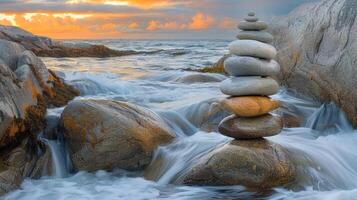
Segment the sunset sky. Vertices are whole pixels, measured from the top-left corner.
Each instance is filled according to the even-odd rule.
[[[316,0],[0,0],[0,24],[5,25],[14,25],[25,29],[35,34],[46,36],[58,39],[175,39],[226,39],[234,37],[234,33],[237,22],[240,19],[248,12],[252,10],[256,11],[261,18],[267,18],[277,15],[284,15],[302,3],[311,2]]]

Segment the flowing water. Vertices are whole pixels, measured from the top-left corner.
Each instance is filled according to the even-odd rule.
[[[298,170],[297,182],[290,189],[278,188],[267,191],[256,192],[247,190],[241,186],[217,187],[202,187],[186,186],[175,184],[175,180],[188,170],[197,159],[232,140],[215,132],[208,133],[209,128],[204,125],[206,121],[219,122],[227,113],[223,113],[208,117],[208,113],[215,112],[214,100],[223,97],[219,90],[217,81],[224,79],[223,75],[210,75],[203,80],[200,73],[191,71],[213,64],[224,54],[229,41],[218,41],[94,41],[117,49],[143,51],[151,53],[115,58],[42,58],[47,66],[55,71],[69,83],[80,89],[82,94],[78,99],[108,99],[132,102],[149,108],[157,112],[176,133],[177,139],[169,145],[160,147],[155,151],[154,159],[161,159],[160,166],[156,166],[152,173],[156,181],[144,180],[142,172],[128,172],[117,169],[111,172],[101,171],[94,173],[82,172],[72,173],[65,144],[61,139],[60,133],[56,140],[43,136],[39,138],[50,147],[53,156],[54,176],[44,177],[39,180],[25,180],[20,189],[5,195],[4,199],[122,199],[271,199],[277,200],[286,199],[357,199],[357,131],[353,129],[341,111],[333,104],[320,105],[312,100],[284,89],[273,97],[284,102],[283,112],[293,114],[304,119],[300,128],[287,128],[279,135],[268,139],[280,144],[288,149]],[[50,124],[55,124],[64,108],[48,109],[47,119]]]

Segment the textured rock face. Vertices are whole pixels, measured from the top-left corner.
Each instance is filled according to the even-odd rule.
[[[54,106],[63,106],[77,94],[74,89],[66,85],[57,77],[53,74],[49,72],[43,62],[31,52],[26,50],[21,46],[15,43],[3,40],[0,40],[0,123],[0,148],[4,147],[8,145],[12,145],[21,138],[26,137],[40,130],[44,127],[44,117],[47,105],[50,106],[53,99],[61,99],[64,101]],[[56,92],[61,86],[72,89],[73,95],[65,96]]]
[[[15,42],[22,45],[23,46],[27,49],[29,50],[44,49],[49,49],[49,46],[53,45],[53,41],[50,39],[46,37],[42,37],[33,35],[33,34],[22,29],[14,26],[6,26],[0,25],[0,39],[2,39]]]
[[[79,93],[74,89],[67,85],[50,71],[46,67],[42,61],[31,52],[27,50],[22,46],[16,43],[0,39],[0,195],[17,188],[26,177],[36,178],[50,174],[50,163],[51,155],[47,149],[37,141],[37,134],[46,127],[45,118],[46,108],[50,106],[64,106],[70,100]]]
[[[277,186],[282,186],[295,180],[296,171],[294,166],[285,150],[280,146],[263,139],[259,140],[235,140],[228,144],[212,152],[199,160],[195,166],[181,178],[183,183],[195,185],[242,185],[255,188],[267,188]]]
[[[21,144],[17,147],[9,151],[2,151],[0,158],[0,195],[4,194],[19,187],[23,180],[23,179],[27,177],[32,178],[39,178],[43,176],[50,175],[52,171],[51,158],[51,154],[49,149],[42,147],[44,146],[38,148],[33,146],[32,147],[33,144],[29,139],[23,140]],[[34,152],[29,152],[28,149],[34,150]]]
[[[79,170],[95,171],[96,170],[111,170],[115,168],[119,168],[129,170],[137,170],[142,169],[150,163],[151,159],[152,153],[159,145],[168,143],[175,137],[171,130],[159,116],[149,110],[142,107],[127,103],[102,100],[88,100],[86,101],[75,101],[70,103],[63,112],[60,123],[64,131],[65,138],[69,145],[71,157],[75,168]]]
[[[281,79],[283,84],[300,92],[321,101],[333,101],[343,109],[356,127],[357,125],[357,29],[357,1],[353,0],[325,0],[314,4],[308,4],[294,11],[287,17],[273,20],[272,28],[275,39],[274,43],[278,50],[277,58],[282,68],[282,72]]]

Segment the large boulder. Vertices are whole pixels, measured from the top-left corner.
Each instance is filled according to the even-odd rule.
[[[69,146],[70,155],[75,169],[80,170],[92,171],[99,170],[111,170],[115,168],[119,168],[129,170],[139,170],[144,168],[150,163],[153,151],[160,145],[168,143],[175,137],[171,130],[160,117],[148,109],[128,103],[104,100],[82,100],[72,102],[67,106],[62,114],[60,121],[60,125],[62,128],[67,142]]]
[[[66,105],[68,101],[74,98],[79,93],[75,89],[67,85],[52,72],[48,70],[42,61],[31,52],[27,50],[22,46],[16,43],[0,39],[0,195],[5,193],[18,187],[25,178],[38,178],[44,175],[49,175],[48,170],[51,166],[50,160],[51,156],[50,151],[37,141],[38,135],[46,126],[45,116],[47,107],[62,106]]]
[[[179,179],[183,184],[198,185],[211,185],[215,186],[226,185],[243,185],[247,187],[259,189],[279,186],[283,186],[290,183],[295,180],[296,170],[286,150],[279,145],[263,139],[258,140],[235,140],[217,149],[198,160],[194,166]]]
[[[53,73],[48,71],[43,62],[32,53],[21,46],[15,43],[3,40],[0,40],[0,117],[0,149],[8,145],[13,145],[22,138],[35,134],[44,127],[44,115],[48,106],[62,106],[75,97],[78,93],[75,89],[65,84]],[[67,96],[57,91],[67,91]]]
[[[325,0],[316,3],[312,3],[304,5],[291,13],[286,17],[274,19],[271,29],[275,38],[274,43],[278,50],[277,60],[281,64],[282,72],[280,78],[283,84],[300,92],[321,101],[332,101],[345,111],[352,123],[357,126],[357,55],[357,0]]]

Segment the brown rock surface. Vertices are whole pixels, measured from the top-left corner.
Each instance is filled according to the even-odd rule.
[[[65,135],[65,138],[69,145],[70,153],[74,167],[79,170],[95,171],[96,170],[111,170],[115,168],[119,168],[129,170],[137,170],[145,168],[150,162],[153,151],[160,145],[168,143],[175,137],[171,130],[160,117],[148,109],[135,105],[129,103],[103,100],[84,100],[71,102],[66,108],[62,114],[60,123]]]
[[[23,138],[35,134],[44,127],[44,117],[47,106],[63,106],[77,94],[76,90],[67,85],[52,73],[49,72],[43,62],[31,52],[26,50],[21,46],[15,43],[3,40],[0,40],[0,128],[0,148],[10,145],[14,146],[18,142]],[[63,95],[66,93],[58,91],[67,91],[71,95]]]
[[[357,1],[353,0],[326,0],[318,2],[304,5],[292,12],[286,17],[274,19],[271,29],[275,38],[274,43],[278,50],[277,60],[282,65],[282,73],[280,77],[283,84],[315,99],[324,102],[334,101],[345,112],[353,124],[357,126],[357,64]]]
[[[280,186],[284,186],[295,180],[296,170],[288,154],[284,148],[279,145],[263,139],[258,140],[235,140],[214,151],[197,161],[196,165],[184,175],[181,179],[183,183],[193,185],[242,185],[250,188],[261,189]]]
[[[281,106],[280,102],[276,100],[270,99],[269,97],[255,96],[246,96],[242,97],[236,97],[225,99],[221,102],[222,106],[228,111],[233,113],[238,116],[243,117],[251,117],[260,116],[269,113],[269,112],[278,108]]]

